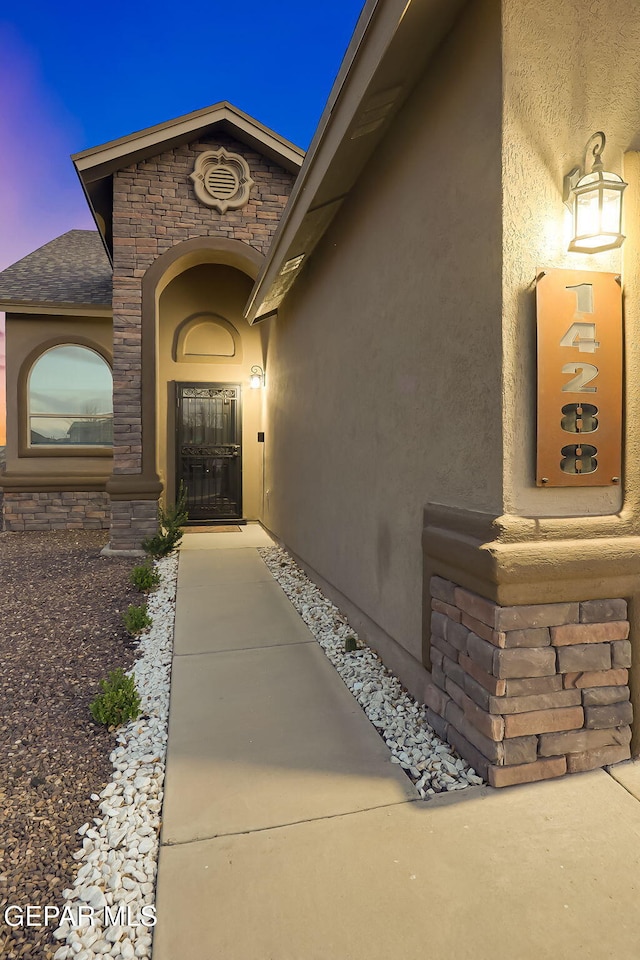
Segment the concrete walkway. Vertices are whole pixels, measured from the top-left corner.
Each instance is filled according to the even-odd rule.
[[[388,750],[269,573],[255,547],[271,542],[255,524],[238,533],[187,533],[180,558],[166,784],[159,865],[154,960],[482,960],[636,960],[640,955],[640,764],[614,767],[615,778],[601,771],[499,791],[478,787],[423,803],[410,782],[390,760]]]

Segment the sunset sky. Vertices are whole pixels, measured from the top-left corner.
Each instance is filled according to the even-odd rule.
[[[95,228],[68,155],[226,99],[299,146],[308,146],[361,8],[363,0],[326,0],[322,5],[305,5],[288,0],[198,5],[161,2],[138,4],[116,0],[108,5],[38,0],[28,4],[10,0],[0,7],[0,270],[57,236],[73,228]],[[4,444],[4,337],[0,339],[0,444]]]

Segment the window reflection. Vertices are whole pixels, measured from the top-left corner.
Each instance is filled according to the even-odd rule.
[[[28,392],[30,445],[112,445],[113,437],[112,375],[109,366],[101,356],[89,348],[72,345],[64,345],[50,349],[36,361],[30,373]]]

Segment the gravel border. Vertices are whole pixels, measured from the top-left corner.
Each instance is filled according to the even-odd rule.
[[[156,568],[161,576],[161,585],[147,598],[148,610],[154,624],[142,635],[138,648],[140,655],[132,669],[141,698],[142,717],[119,729],[111,759],[114,768],[113,779],[99,795],[92,794],[91,800],[100,803],[98,815],[78,829],[83,846],[74,856],[80,865],[72,888],[63,892],[63,921],[53,936],[63,942],[54,955],[54,960],[88,960],[108,955],[119,960],[149,960],[152,948],[152,928],[155,922],[154,900],[168,731],[168,716],[178,559],[174,556],[156,562]]]
[[[98,682],[117,666],[128,670],[135,661],[135,650],[121,620],[128,603],[139,603],[139,596],[129,580],[132,560],[99,556],[108,534],[102,531],[66,530],[22,533],[0,532],[0,956],[7,959],[51,960],[57,945],[52,936],[53,924],[23,923],[4,916],[8,905],[23,911],[30,905],[60,905],[62,890],[71,884],[76,868],[73,855],[77,848],[76,828],[91,815],[90,792],[102,790],[112,775],[109,757],[114,738],[104,727],[93,722],[88,706],[99,691]]]
[[[451,746],[440,738],[426,721],[426,706],[417,703],[383,664],[377,654],[364,644],[337,608],[303,572],[288,553],[280,547],[259,548],[259,552],[270,571],[296,609],[351,692],[391,751],[391,762],[400,765],[415,785],[421,798],[428,799],[442,793],[461,790],[485,783],[469,764],[458,756]],[[356,651],[345,653],[346,638],[353,638],[360,648]]]
[[[151,960],[155,911],[154,900],[168,728],[168,715],[178,559],[177,555],[157,562],[162,584],[147,600],[153,624],[136,646],[138,657],[131,670],[142,698],[142,717],[116,732],[116,747],[111,751],[112,778],[105,788],[85,803],[100,804],[96,814],[77,830],[83,845],[72,855],[78,870],[71,887],[49,902],[61,908],[63,921],[52,935],[58,943],[53,960],[88,960],[108,956],[120,960]],[[389,748],[392,762],[401,766],[424,800],[484,782],[428,724],[425,707],[416,703],[370,648],[363,644],[345,618],[281,547],[259,548],[259,554]],[[348,637],[359,649],[346,653],[344,647]],[[31,946],[19,956],[33,956]]]

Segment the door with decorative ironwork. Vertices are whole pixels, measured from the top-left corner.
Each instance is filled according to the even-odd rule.
[[[189,521],[239,521],[242,517],[241,393],[241,387],[235,384],[176,383],[177,411],[177,487],[182,480],[186,491]]]

